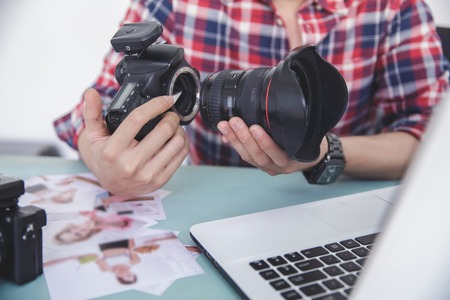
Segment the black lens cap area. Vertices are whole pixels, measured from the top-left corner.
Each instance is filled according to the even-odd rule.
[[[155,42],[162,33],[162,26],[158,23],[154,21],[149,22],[129,23],[123,25],[116,33],[111,40],[111,44],[116,52],[136,53],[146,48]]]

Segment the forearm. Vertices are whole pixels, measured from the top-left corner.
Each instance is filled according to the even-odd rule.
[[[369,136],[361,136],[341,137],[344,153],[347,163],[346,162],[345,174],[354,177],[366,179],[400,179],[404,174],[408,166],[419,143],[417,139],[408,133],[402,132],[392,132]]]

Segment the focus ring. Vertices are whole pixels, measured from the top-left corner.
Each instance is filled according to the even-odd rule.
[[[269,70],[271,68],[257,68],[246,72],[244,76],[240,79],[243,83],[242,87],[242,91],[238,91],[237,95],[242,94],[236,97],[236,106],[240,111],[243,121],[249,126],[255,124],[260,124],[258,115],[261,111],[259,108],[259,102],[261,98],[261,92],[265,92],[266,89],[261,89],[262,78],[268,69]],[[262,98],[265,99],[265,96]]]

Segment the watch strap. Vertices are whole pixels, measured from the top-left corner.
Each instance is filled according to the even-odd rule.
[[[333,159],[337,159],[345,161],[342,144],[338,136],[332,133],[327,133],[326,136],[328,141],[329,147],[328,152],[324,159],[328,159],[329,160]]]
[[[332,163],[341,165],[342,167],[340,172],[335,174],[333,180],[325,182],[327,183],[331,183],[335,181],[339,176],[342,171],[345,164],[345,159],[342,145],[338,136],[332,133],[327,133],[326,136],[328,143],[328,151],[324,158],[320,161],[315,166],[308,170],[302,171],[305,177],[309,183],[313,184],[322,183],[319,180],[322,174],[326,169],[327,165]]]

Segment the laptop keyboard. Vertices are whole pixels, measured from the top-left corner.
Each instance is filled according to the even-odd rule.
[[[262,276],[283,298],[288,300],[301,299],[327,300],[340,299],[347,299],[363,267],[365,260],[369,253],[377,235],[377,233],[358,237],[303,250],[252,262],[249,265]]]

